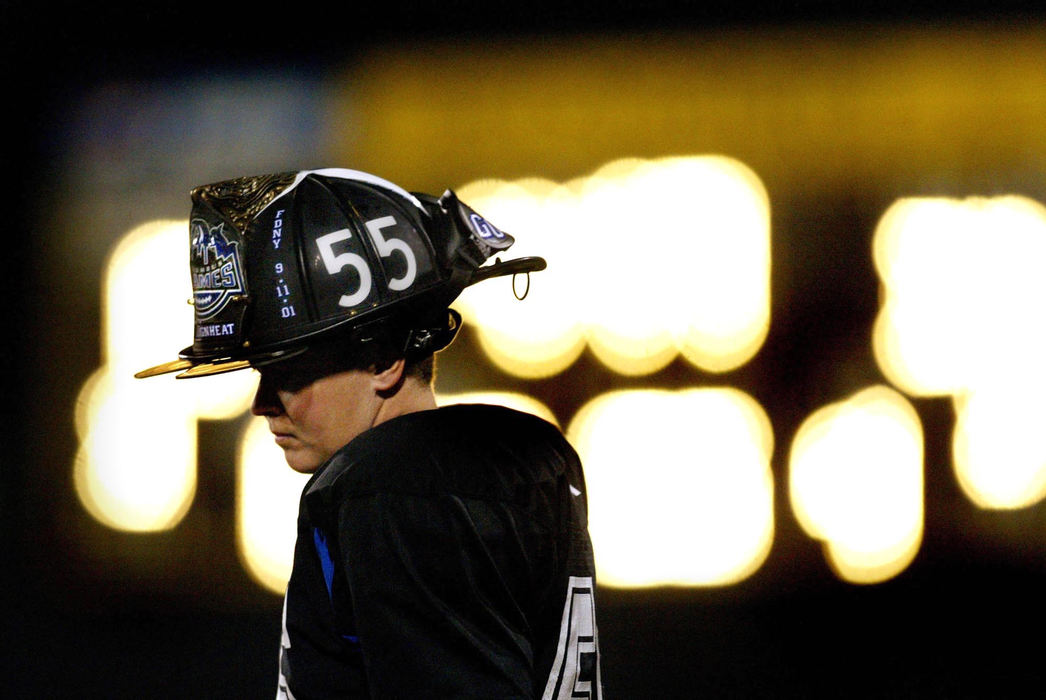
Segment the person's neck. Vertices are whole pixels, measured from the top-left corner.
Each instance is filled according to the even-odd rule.
[[[437,405],[433,389],[428,385],[412,378],[406,378],[395,393],[385,398],[382,403],[372,425],[376,425],[399,416],[420,411],[435,409]]]

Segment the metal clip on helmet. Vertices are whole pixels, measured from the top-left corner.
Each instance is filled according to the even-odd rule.
[[[483,265],[492,256],[507,249],[515,241],[460,201],[450,189],[440,198],[412,193],[373,175],[346,169],[324,169],[239,178],[196,188],[191,192],[190,261],[195,317],[194,343],[179,353],[179,359],[136,373],[139,378],[180,371],[179,378],[202,376],[277,362],[305,352],[315,339],[343,333],[348,343],[393,338],[407,356],[429,354],[448,346],[457,331],[461,317],[448,307],[467,286],[492,277],[545,269],[544,259],[531,257]]]

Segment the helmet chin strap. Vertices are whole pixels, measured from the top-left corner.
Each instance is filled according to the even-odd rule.
[[[447,309],[448,315],[446,324],[438,327],[413,329],[408,332],[403,349],[404,357],[420,357],[437,352],[445,348],[453,341],[461,324],[461,316],[455,309]]]

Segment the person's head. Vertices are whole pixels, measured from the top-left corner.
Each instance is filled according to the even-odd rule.
[[[257,368],[259,383],[251,408],[253,414],[265,418],[290,467],[296,471],[308,473],[316,470],[339,449],[363,432],[389,419],[403,414],[436,407],[432,386],[435,360],[433,355],[405,358],[403,353],[372,343],[362,348],[338,338],[315,344],[303,354],[287,360]]]
[[[333,397],[323,406],[348,405],[363,416],[372,397],[361,389],[366,386],[383,405],[380,416],[418,402],[404,402],[404,388],[422,387],[431,397],[431,356],[453,341],[461,317],[449,307],[465,287],[491,277],[544,269],[542,258],[526,258],[484,265],[489,258],[512,245],[513,238],[490,224],[448,190],[440,198],[410,192],[372,175],[352,170],[326,169],[246,177],[194,188],[189,226],[195,331],[193,344],[179,352],[179,359],[137,373],[138,378],[178,371],[181,379],[254,367],[260,371],[264,390],[269,377],[296,377],[288,386],[313,387],[308,393]],[[256,410],[270,410],[269,404],[256,402]]]

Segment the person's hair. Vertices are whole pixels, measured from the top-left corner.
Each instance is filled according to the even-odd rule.
[[[413,377],[424,384],[433,385],[435,378],[435,354],[430,354],[424,357],[416,359],[407,358],[404,372],[405,376]]]
[[[435,378],[435,358],[433,353],[417,356],[405,353],[400,343],[393,341],[391,337],[399,337],[397,333],[390,336],[382,334],[374,338],[363,341],[353,337],[333,336],[313,345],[312,349],[319,354],[331,359],[331,368],[336,371],[355,370],[382,371],[400,358],[405,360],[404,378],[414,378],[425,384],[432,385]]]

